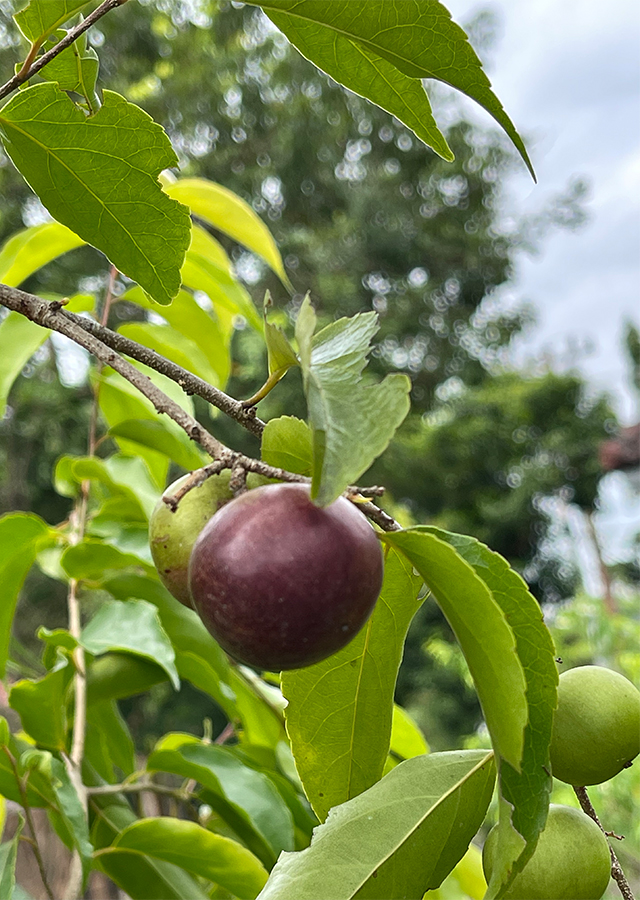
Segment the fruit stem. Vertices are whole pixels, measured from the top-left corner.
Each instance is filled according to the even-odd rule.
[[[621,894],[624,900],[635,900],[633,893],[624,873],[617,857],[611,845],[609,844],[612,866],[611,874],[617,884]],[[599,819],[588,794],[586,787],[582,786],[574,786],[574,791],[582,809],[598,826],[605,835],[607,835]]]

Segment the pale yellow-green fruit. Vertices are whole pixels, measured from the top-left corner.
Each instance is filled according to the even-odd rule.
[[[547,822],[532,856],[523,869],[516,877],[504,895],[504,900],[600,900],[608,885],[611,872],[611,861],[608,843],[603,833],[591,818],[578,809],[559,805],[550,805]],[[490,880],[495,860],[498,833],[496,825],[489,833],[483,849],[483,867],[486,879]]]
[[[640,691],[624,676],[607,668],[595,666],[585,666],[571,669],[560,675],[558,691],[558,707],[555,714],[550,753],[552,773],[559,780],[578,786],[599,784],[615,776],[640,753]]]
[[[210,477],[200,486],[192,489],[181,499],[175,513],[161,498],[150,517],[149,534],[151,553],[161,581],[174,597],[186,606],[192,608],[188,582],[188,568],[191,551],[196,540],[203,528],[218,509],[233,497],[229,488],[230,472],[225,470],[219,474]],[[163,496],[174,496],[189,476],[185,475],[174,482],[167,488]]]

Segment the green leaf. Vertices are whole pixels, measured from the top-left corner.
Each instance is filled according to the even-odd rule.
[[[413,719],[406,710],[394,703],[393,711],[392,726],[390,742],[390,752],[403,759],[409,759],[429,752],[429,748],[422,733]]]
[[[462,857],[483,819],[491,797],[495,776],[491,753],[484,751],[456,751],[416,757],[401,763],[365,793],[332,810],[326,822],[315,830],[310,847],[296,854],[282,854],[260,896],[260,900],[327,900],[350,900],[355,897],[385,900],[422,896],[427,889],[437,887]]]
[[[81,643],[87,651],[96,656],[111,651],[131,653],[153,661],[166,671],[175,689],[179,689],[180,683],[175,664],[175,653],[170,641],[160,622],[157,612],[153,605],[143,600],[121,601],[106,601],[82,631]]]
[[[423,581],[412,574],[412,565],[400,554],[392,551],[387,554],[383,587],[372,616],[364,627],[349,644],[336,654],[313,666],[281,673],[282,690],[289,703],[284,713],[297,770],[310,803],[322,822],[331,808],[362,793],[381,778],[390,743],[394,691],[406,634],[411,620],[422,603],[416,599]]]
[[[9,841],[0,844],[0,897],[13,898],[15,885],[15,870],[20,836],[24,825],[24,821],[20,815],[17,827],[13,836]]]
[[[196,823],[169,817],[143,819],[133,823],[117,836],[109,851],[146,854],[147,856],[170,862],[186,870],[216,883],[242,900],[254,900],[267,879],[267,872],[259,861],[250,851],[231,839],[212,833]]]
[[[186,255],[181,274],[183,283],[186,287],[206,293],[220,317],[221,308],[234,315],[242,315],[253,328],[260,331],[262,327],[261,319],[246,289],[237,281],[230,261],[226,253],[219,243],[200,227],[193,225],[192,230],[191,243]]]
[[[249,205],[237,195],[221,185],[199,178],[181,179],[165,188],[168,194],[188,206],[194,214],[237,241],[262,258],[279,277],[285,286],[290,287],[290,283],[285,271],[279,251],[270,231]]]
[[[200,307],[192,295],[182,289],[169,307],[163,307],[161,314],[168,324],[195,343],[205,355],[209,364],[217,374],[217,383],[223,388],[230,374],[230,344],[233,328]],[[154,309],[152,303],[140,288],[136,287],[122,295],[119,299],[135,303],[145,309]]]
[[[519,771],[505,761],[499,761],[499,781],[502,799],[500,829],[494,874],[488,897],[497,896],[501,884],[506,884],[514,874],[521,870],[535,848],[535,843],[546,822],[552,780],[550,776],[549,749],[554,711],[557,701],[558,675],[552,638],[544,623],[540,607],[523,580],[501,556],[473,538],[430,529],[440,538],[448,542],[471,566],[488,587],[507,619],[516,639],[517,652],[524,669],[528,715],[524,738],[524,750]],[[527,841],[527,847],[523,855],[521,837]]]
[[[6,665],[12,623],[18,595],[24,580],[39,551],[47,541],[50,532],[46,523],[36,515],[25,513],[11,513],[0,517],[0,545],[2,552],[0,559],[0,585],[2,585],[2,602],[0,606],[0,676],[4,676]]]
[[[99,106],[99,99],[96,93],[96,83],[98,75],[99,63],[97,54],[93,48],[88,45],[86,31],[69,47],[64,50],[48,63],[46,70],[46,76],[47,80],[56,82],[63,91],[74,91],[84,96],[89,112],[94,113]],[[45,52],[52,48],[58,41],[52,41],[50,46],[45,45]],[[61,37],[65,34],[59,32],[57,37]]]
[[[450,85],[473,99],[487,110],[508,134],[532,174],[533,170],[522,140],[492,89],[481,63],[462,29],[452,21],[449,11],[437,0],[421,0],[411,3],[400,0],[286,0],[261,0],[260,4],[277,26],[287,34],[290,27],[294,36],[302,33],[306,46],[312,47],[317,40],[325,57],[333,43],[337,50],[343,46],[334,39],[339,36],[386,60],[403,74],[414,79],[435,79]],[[347,87],[358,93],[359,81],[354,78],[353,53],[347,53],[344,63],[339,58],[331,75]]]
[[[49,331],[30,321],[23,316],[16,312],[10,312],[0,323],[0,419],[4,416],[9,392],[15,380],[19,375],[30,358],[48,338]]]
[[[143,566],[141,559],[136,555],[123,552],[99,539],[86,538],[82,541],[65,549],[60,561],[63,569],[70,577],[78,580],[99,581],[110,571],[134,566],[139,567]],[[147,570],[151,572],[154,568],[150,565],[146,565]]]
[[[85,757],[105,780],[112,783],[117,780],[114,771],[114,765],[118,767],[126,778],[136,769],[134,746],[129,730],[119,711],[117,704],[113,699],[98,703],[90,702],[87,708],[87,726],[85,742]]]
[[[169,304],[180,288],[180,270],[190,238],[190,220],[187,209],[169,198],[161,189],[157,176],[162,169],[178,164],[166,133],[146,113],[117,94],[104,90],[102,107],[93,117],[87,117],[53,81],[25,88],[0,110],[0,129],[8,155],[52,215],[106,255],[119,270],[137,282],[160,304]]]
[[[26,38],[33,42],[41,42],[46,36],[50,34],[79,12],[83,7],[87,6],[90,0],[45,0],[32,0],[26,6],[14,15],[14,20]]]
[[[106,653],[95,660],[88,666],[87,677],[88,704],[99,704],[105,701],[124,698],[144,692],[154,685],[170,679],[167,672],[158,665],[138,656],[124,653]]]
[[[271,302],[270,296],[267,291],[264,307],[264,333],[268,354],[268,367],[269,375],[280,379],[291,367],[299,365],[297,356],[284,332],[278,327],[269,322],[267,318],[267,309]]]
[[[217,372],[197,343],[169,325],[161,325],[146,323],[129,323],[120,327],[118,331],[126,337],[154,350],[188,371],[217,387],[221,386]]]
[[[519,771],[523,755],[524,731],[528,718],[525,674],[517,654],[515,637],[506,616],[489,589],[470,564],[446,541],[427,526],[416,526],[405,530],[381,535],[383,541],[404,553],[423,578],[446,617],[461,647],[473,677],[495,752]]]
[[[267,424],[262,435],[261,451],[262,459],[271,466],[279,467],[295,473],[310,476],[312,469],[312,435],[308,425],[300,419],[290,416],[283,416],[270,420]]]
[[[393,115],[413,131],[415,135],[448,162],[455,158],[444,136],[436,124],[428,97],[420,80],[407,75],[362,43],[351,40],[336,29],[327,28],[312,21],[292,15],[269,11],[269,17],[306,58],[337,81]]]
[[[5,243],[0,251],[0,281],[10,286],[18,286],[29,276],[52,260],[63,254],[84,244],[83,240],[71,230],[57,222],[47,222],[23,230],[11,236]]]
[[[118,423],[109,430],[109,434],[114,437],[122,438],[149,448],[165,455],[174,462],[188,470],[197,469],[204,465],[209,459],[194,442],[186,443],[171,432],[166,429],[164,423],[157,419],[145,419],[124,420]]]
[[[24,679],[16,682],[12,687],[9,694],[9,704],[20,716],[23,728],[38,744],[49,749],[66,752],[68,727],[67,710],[67,697],[69,686],[73,677],[73,667],[64,653],[59,652],[57,662],[47,675],[37,680]]]
[[[148,769],[165,771],[196,780],[206,789],[206,799],[256,855],[267,865],[272,866],[281,850],[292,850],[294,845],[292,815],[279,793],[265,775],[246,766],[225,748],[203,743],[189,734],[166,734],[154,748],[147,762]]]
[[[117,854],[98,854],[95,859],[96,864],[120,887],[134,900],[208,900],[208,896],[195,879],[182,869],[172,864],[140,854],[128,854],[121,852]],[[110,796],[93,795],[92,800],[94,822],[92,836],[97,851],[109,847],[118,834],[137,820],[124,795]],[[95,772],[85,770],[85,779],[88,784],[97,786],[101,783]]]
[[[298,341],[310,424],[313,434],[313,464],[312,497],[319,506],[327,506],[341,494],[349,484],[355,482],[385,449],[410,409],[409,393],[412,384],[406,375],[395,373],[386,376],[380,384],[364,384],[362,377],[371,340],[379,327],[376,313],[365,313],[337,320],[311,338],[316,319],[309,301],[305,298],[296,325],[296,337]]]

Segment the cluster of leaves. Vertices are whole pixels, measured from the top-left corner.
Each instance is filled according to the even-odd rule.
[[[497,781],[500,813],[498,847],[487,897],[499,897],[530,856],[546,820],[551,781],[547,763],[557,679],[553,645],[533,595],[504,559],[476,540],[426,525],[384,532],[385,579],[375,611],[362,632],[342,651],[317,665],[284,674],[276,686],[228,660],[196,617],[166,594],[149,559],[148,518],[163,489],[171,466],[198,468],[207,458],[178,424],[161,417],[121,374],[105,367],[92,373],[96,404],[116,452],[61,457],[54,473],[55,490],[75,503],[70,519],[53,527],[34,514],[12,513],[0,519],[1,575],[5,599],[0,616],[0,668],[7,664],[11,623],[20,588],[32,565],[82,598],[85,622],[41,631],[43,675],[14,682],[8,697],[22,730],[0,733],[0,793],[26,808],[43,807],[60,839],[80,858],[83,883],[93,867],[103,870],[132,897],[321,898],[420,896],[441,884],[463,858],[488,809]],[[212,227],[261,256],[287,286],[284,268],[272,236],[246,203],[216,183],[191,179],[158,181],[160,171],[178,162],[166,133],[134,104],[114,92],[95,90],[96,56],[81,43],[59,55],[50,80],[46,69],[0,108],[0,133],[7,153],[57,221],[21,231],[0,252],[5,294],[51,260],[85,242],[102,251],[128,282],[116,298],[141,312],[119,332],[221,389],[228,382],[234,320],[258,330],[263,326],[222,245],[208,231]],[[504,128],[527,163],[526,152],[463,33],[439,2],[272,0],[261,7],[302,52],[348,87],[390,111],[446,159],[451,153],[430,112],[421,78],[443,80],[480,102]],[[377,322],[372,312],[338,320],[319,330],[309,301],[299,307],[294,344],[267,322],[264,331],[272,380],[299,366],[309,419],[273,418],[263,431],[263,462],[310,476],[315,501],[328,505],[383,452],[408,410],[409,379],[399,372],[372,384],[363,374]],[[408,715],[393,704],[394,688],[407,629],[421,602],[427,584],[461,646],[481,702],[493,749],[430,753]],[[178,687],[184,678],[225,712],[234,744],[173,732],[162,736],[139,769],[117,701],[161,682]],[[33,0],[15,19],[30,46],[26,63],[63,34],[87,3],[74,0]],[[49,336],[47,330],[12,311],[0,324],[3,401],[24,364]],[[140,819],[126,796],[141,790],[169,791],[185,814]],[[192,399],[169,377],[136,364],[183,414],[194,415]],[[96,316],[94,297],[46,297],[69,310]],[[2,848],[4,882],[12,893],[16,838]],[[86,711],[86,742],[81,761],[74,757],[80,724]]]

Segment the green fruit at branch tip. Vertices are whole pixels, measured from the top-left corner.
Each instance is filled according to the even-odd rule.
[[[209,520],[221,506],[233,498],[229,488],[230,472],[226,470],[217,475],[211,476],[200,486],[192,489],[181,499],[175,512],[160,498],[150,518],[149,531],[150,547],[154,563],[163,584],[175,598],[192,609],[188,583],[188,567],[191,551],[198,536]],[[185,475],[174,482],[166,489],[163,496],[174,496],[189,476]]]
[[[599,784],[615,776],[640,753],[640,691],[624,676],[607,668],[595,666],[571,668],[560,676],[558,690],[558,706],[555,714],[550,751],[551,766],[554,777],[573,785],[581,786]]]
[[[547,823],[539,838],[534,853],[503,896],[504,900],[600,900],[609,883],[611,872],[611,861],[609,847],[606,837],[593,820],[580,810],[571,807],[551,804],[549,808]],[[484,844],[482,861],[485,877],[489,883],[496,862],[498,826],[494,826]]]

